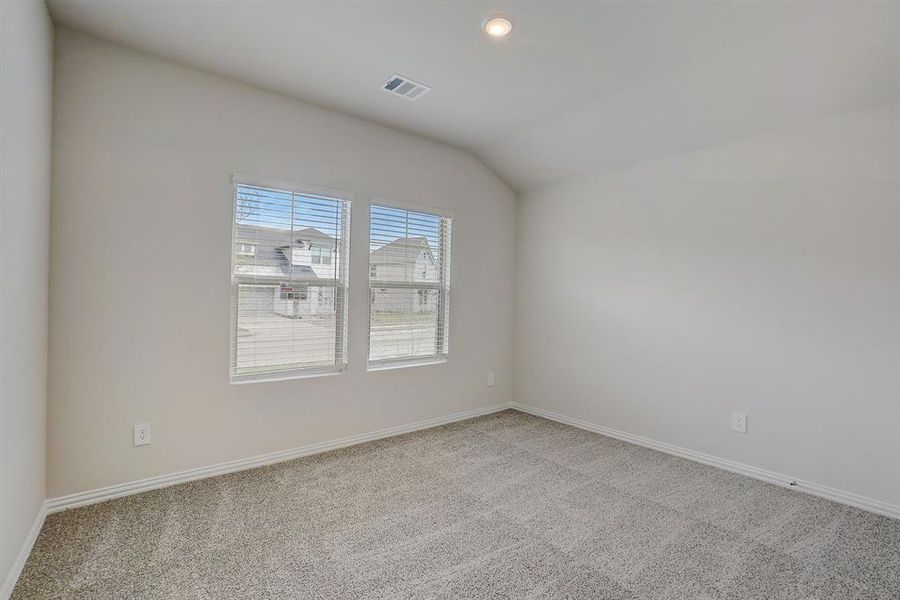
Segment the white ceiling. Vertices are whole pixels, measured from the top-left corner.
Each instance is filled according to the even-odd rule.
[[[56,23],[169,59],[471,150],[518,191],[706,146],[803,121],[900,99],[900,3],[766,2],[515,2],[457,1],[308,2],[48,0]],[[434,91],[415,103],[383,92],[381,86],[395,71],[432,86]],[[516,28],[506,40],[490,40],[479,30],[482,19],[496,11],[511,14]]]

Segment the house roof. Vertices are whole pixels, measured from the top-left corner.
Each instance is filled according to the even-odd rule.
[[[238,275],[252,276],[264,280],[281,281],[286,279],[299,280],[315,280],[319,278],[310,266],[292,264],[291,260],[290,243],[292,239],[298,244],[316,242],[328,246],[334,247],[335,238],[314,228],[306,228],[295,231],[293,237],[284,229],[254,225],[237,224],[235,230],[235,242],[252,244],[256,247],[253,256],[235,256],[234,272]]]
[[[295,233],[299,241],[306,241],[319,242],[332,247],[333,249],[336,239],[336,238],[317,229],[312,227],[297,230]]]
[[[370,264],[394,264],[415,263],[423,251],[427,252],[428,258],[434,263],[434,257],[429,243],[426,237],[419,236],[415,237],[398,238],[370,252]]]
[[[277,240],[283,244],[289,231],[285,229],[267,226],[244,224],[237,224],[235,231],[235,241],[246,241],[252,243],[260,239],[264,239],[269,238],[273,240]],[[303,241],[322,241],[330,243],[334,243],[335,239],[334,237],[315,228],[311,227],[296,230],[294,233],[298,242]]]

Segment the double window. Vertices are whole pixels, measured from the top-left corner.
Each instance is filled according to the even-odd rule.
[[[233,219],[231,377],[233,382],[282,378],[338,372],[346,368],[349,270],[350,195],[287,184],[263,183],[247,178],[235,182]],[[369,256],[369,307],[368,368],[375,369],[445,360],[448,352],[450,216],[380,204],[371,204]]]

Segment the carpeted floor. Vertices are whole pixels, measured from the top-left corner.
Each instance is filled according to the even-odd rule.
[[[198,481],[49,516],[12,597],[16,599],[67,598],[448,598],[711,599],[900,598],[900,522],[885,518],[528,415],[506,412],[245,472]]]

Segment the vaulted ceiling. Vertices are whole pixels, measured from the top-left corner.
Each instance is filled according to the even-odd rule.
[[[519,191],[704,147],[806,121],[900,99],[900,2],[579,2],[394,1],[372,2],[180,2],[81,0],[49,0],[53,19],[59,24],[188,65],[470,150]],[[396,72],[433,86],[433,91],[415,103],[382,91],[382,84]],[[506,40],[489,39],[480,29],[482,19],[499,11],[513,16],[514,30]]]

